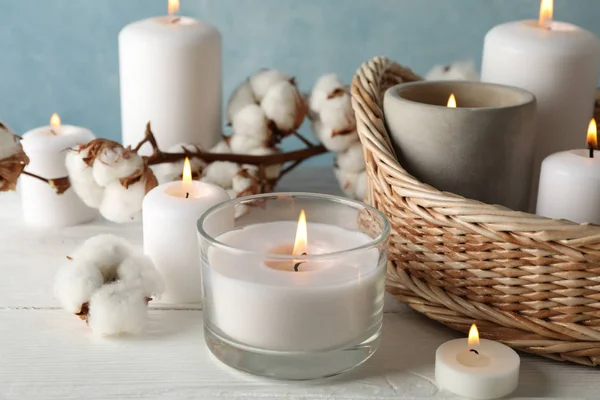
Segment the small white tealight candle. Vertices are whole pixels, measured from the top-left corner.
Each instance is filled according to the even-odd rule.
[[[196,223],[200,216],[209,208],[216,204],[229,200],[227,193],[220,187],[210,184],[192,180],[189,160],[186,158],[184,166],[183,180],[163,184],[153,189],[143,198],[143,233],[144,251],[152,260],[165,279],[166,289],[160,300],[167,303],[193,303],[202,301],[200,257],[199,256]],[[222,224],[228,223],[227,216],[223,216]],[[233,216],[229,217],[233,222]]]
[[[35,178],[26,175],[22,175],[19,182],[19,187],[24,220],[28,225],[45,228],[70,226],[90,221],[96,217],[97,211],[86,206],[79,198],[73,189],[69,189],[60,195],[47,183]],[[62,125],[58,114],[53,114],[50,120],[50,126],[39,127],[25,133],[21,142],[24,150],[31,161],[25,171],[47,179],[67,177],[68,173],[65,164],[66,151],[78,144],[87,143],[95,138],[92,132],[86,128],[69,125]]]
[[[566,219],[580,223],[593,223],[600,224],[600,157],[594,155],[597,148],[597,127],[596,122],[593,118],[588,127],[587,143],[588,149],[582,149],[560,152],[550,155],[543,161],[541,171],[536,211],[537,215],[558,219]]]
[[[505,396],[513,392],[518,386],[519,376],[520,358],[514,350],[498,342],[479,338],[477,327],[473,324],[470,330],[468,339],[454,339],[443,344],[436,350],[435,373],[435,379],[439,386],[456,394],[475,399],[493,399]]]

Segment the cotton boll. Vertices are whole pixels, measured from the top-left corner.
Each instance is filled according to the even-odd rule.
[[[363,154],[363,149],[361,143],[357,141],[357,142],[352,143],[346,151],[337,154],[336,159],[336,163],[339,168],[345,171],[359,173],[365,169],[365,160]]]
[[[273,164],[275,165],[270,165],[265,168],[265,174],[267,179],[276,179],[280,176],[282,164]],[[277,149],[271,148],[257,148],[249,152],[250,155],[261,156],[266,156],[276,154],[279,152]]]
[[[233,199],[237,197],[237,192],[233,189],[227,189],[226,192],[230,199]]]
[[[331,93],[339,89],[343,89],[344,85],[337,75],[333,73],[331,73],[322,76],[318,79],[313,88],[309,100],[309,107],[312,113],[316,115],[319,114],[323,104]]]
[[[461,62],[456,62],[449,65],[437,65],[428,72],[426,76],[426,80],[454,80],[475,81],[479,81],[480,79],[478,72],[477,72],[473,61],[459,61]]]
[[[10,157],[18,152],[22,149],[17,137],[11,129],[0,121],[0,160]]]
[[[333,130],[319,122],[314,125],[318,136],[321,142],[328,150],[336,153],[340,153],[348,150],[350,146],[360,140],[356,131],[349,133],[339,134],[335,134]]]
[[[229,144],[233,153],[244,154],[248,153],[255,148],[264,147],[265,141],[249,136],[242,135],[238,134],[234,134],[230,139],[230,143]]]
[[[93,176],[93,168],[89,166],[84,160],[88,155],[88,149],[80,149],[79,145],[72,150],[66,152],[65,165],[67,169],[71,186],[79,198],[89,207],[96,208],[100,206],[104,192],[104,188],[97,184]]]
[[[118,181],[113,182],[106,186],[103,199],[99,209],[102,216],[108,220],[117,223],[135,222],[141,219],[142,211],[142,200],[146,193],[146,182],[142,179],[126,188]]]
[[[305,100],[295,85],[287,81],[281,81],[272,86],[265,95],[260,104],[265,113],[267,118],[275,124],[280,132],[287,133],[295,132],[301,125],[307,113],[307,108]]]
[[[105,187],[121,178],[128,177],[143,168],[143,160],[139,155],[132,151],[119,147],[108,148],[99,155],[95,160],[93,164],[93,176],[98,185]]]
[[[226,118],[228,123],[232,124],[235,115],[242,109],[246,106],[251,104],[255,104],[256,102],[250,83],[246,80],[241,84],[237,87],[229,99],[227,103],[226,110]]]
[[[210,149],[210,153],[220,154],[224,154],[231,153],[231,149],[229,145],[225,140],[222,140],[219,142],[214,146]]]
[[[365,199],[366,193],[367,178],[366,171],[361,171],[363,172],[360,172],[357,178],[355,189],[354,197],[359,200],[363,201]]]
[[[165,290],[165,285],[161,275],[155,268],[153,262],[148,256],[141,254],[134,254],[124,259],[117,269],[117,273],[119,280],[130,286],[142,287],[145,297],[152,297],[160,294]]]
[[[264,110],[258,104],[251,104],[238,111],[233,118],[232,127],[235,135],[242,135],[265,141],[269,139],[272,133],[269,127],[269,122]]]
[[[202,180],[211,183],[215,184],[221,187],[221,188],[228,189],[232,187],[232,181],[234,176],[239,172],[240,168],[238,164],[230,162],[224,161],[217,161],[208,165],[204,172],[204,176]]]
[[[84,260],[73,259],[68,261],[59,268],[55,277],[54,286],[54,295],[61,304],[64,309],[72,313],[79,313],[83,304],[89,302],[94,292],[100,288],[104,283],[104,279],[100,270],[94,265],[89,263]]]
[[[338,168],[334,168],[334,172],[340,188],[341,188],[345,195],[351,198],[354,198],[359,174],[350,172],[344,171]]]
[[[96,291],[92,297],[89,305],[88,324],[94,333],[101,336],[124,334],[138,335],[143,331],[147,322],[147,302],[142,288],[128,285],[123,282],[115,282],[105,285]]]
[[[83,265],[87,265],[100,271],[105,281],[110,281],[116,279],[118,265],[133,252],[133,246],[126,240],[113,234],[101,234],[88,239],[71,255],[72,260]]]
[[[342,133],[355,130],[356,128],[356,119],[352,108],[350,95],[344,92],[343,94],[326,100],[322,105],[320,112],[320,119],[323,124],[337,133]]]
[[[237,175],[233,177],[232,183],[232,187],[235,192],[239,194],[249,189],[258,182],[258,181],[243,168]]]
[[[292,81],[293,77],[280,71],[273,69],[261,69],[249,78],[249,83],[253,93],[256,102],[261,102],[263,98],[272,86],[277,83],[283,81]]]

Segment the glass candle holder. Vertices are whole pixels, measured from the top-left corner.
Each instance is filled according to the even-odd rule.
[[[386,217],[377,210],[360,202],[329,195],[298,193],[276,193],[239,198],[215,206],[208,210],[198,222],[201,251],[205,340],[210,351],[225,364],[250,373],[281,379],[310,379],[331,376],[353,368],[368,359],[377,350],[382,325],[388,240],[390,227]]]

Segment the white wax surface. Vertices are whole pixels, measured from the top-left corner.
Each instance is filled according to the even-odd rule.
[[[536,159],[534,168],[532,193],[536,193],[541,162],[547,156],[558,151],[582,147],[585,143],[585,133],[592,115],[600,58],[600,40],[590,32],[570,24],[559,22],[553,22],[550,30],[543,28],[535,21],[518,21],[497,26],[488,32],[485,39],[482,67],[482,81],[505,84],[520,87],[530,91],[537,97],[538,117],[537,126]]]
[[[542,164],[536,213],[541,216],[558,219],[566,219],[580,223],[588,222],[600,224],[600,152],[595,151],[595,158],[589,158],[589,151],[581,149],[556,153],[547,157]]]
[[[479,399],[491,399],[503,397],[513,392],[518,387],[520,359],[516,352],[507,346],[491,340],[481,339],[477,355],[470,352],[467,338],[448,341],[440,346],[436,351],[435,374],[436,381],[439,386],[456,394],[470,398]]]
[[[186,199],[182,181],[164,183],[153,189],[143,199],[143,231],[144,251],[153,261],[157,269],[161,272],[166,283],[165,293],[161,296],[160,301],[168,303],[187,303],[200,302],[202,298],[200,262],[198,246],[196,222],[207,209],[229,199],[225,191],[217,186],[202,182],[194,181],[190,183],[190,196]],[[233,224],[233,216],[225,216],[219,221],[213,220],[215,224],[222,224],[223,229]]]
[[[159,146],[164,150],[181,142],[197,144],[210,149],[221,137],[221,37],[217,29],[210,25],[187,17],[181,17],[173,24],[174,17],[154,17],[130,24],[123,28],[119,35],[119,54],[122,130],[123,144],[133,146],[143,139],[146,123],[150,121]],[[141,153],[148,154],[151,147],[144,146]]]
[[[364,340],[377,330],[381,321],[385,278],[385,267],[379,268],[379,250],[373,249],[327,258],[322,261],[311,260],[299,266],[299,272],[277,270],[265,265],[265,255],[232,252],[213,246],[208,253],[208,262],[203,263],[203,278],[205,282],[205,310],[208,320],[226,335],[239,343],[260,349],[282,351],[305,351],[337,348]],[[283,244],[293,243],[297,222],[292,220],[252,225],[217,236],[217,240],[230,246],[265,253]],[[345,250],[367,244],[372,240],[362,232],[350,231],[337,226],[308,222],[308,254],[313,255]]]
[[[37,227],[61,227],[83,223],[94,219],[97,214],[97,210],[87,207],[71,188],[59,196],[50,185],[37,179],[22,175],[19,181],[19,187],[24,220],[29,225]],[[91,131],[81,127],[65,125],[54,129],[49,126],[37,128],[25,133],[21,142],[31,162],[24,170],[48,179],[69,176],[65,164],[66,151],[78,144],[87,143],[95,138]]]

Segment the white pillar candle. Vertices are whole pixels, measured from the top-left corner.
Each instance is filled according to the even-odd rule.
[[[482,81],[511,85],[527,89],[536,96],[538,109],[536,154],[534,167],[532,199],[535,197],[541,162],[547,156],[555,152],[579,147],[579,137],[572,132],[583,132],[592,115],[600,60],[600,41],[593,33],[568,23],[552,21],[551,9],[542,7],[539,20],[511,22],[495,27],[487,33],[484,45],[482,67]],[[551,6],[551,2],[544,1],[545,4]]]
[[[191,180],[165,183],[153,189],[143,198],[143,233],[144,251],[152,260],[165,279],[166,289],[160,300],[166,303],[193,303],[202,301],[201,271],[200,266],[196,222],[207,209],[216,204],[229,200],[227,193],[219,187],[211,184]],[[224,217],[223,223],[228,223]]]
[[[475,399],[493,399],[502,397],[511,393],[517,388],[519,379],[520,358],[514,350],[498,342],[484,339],[479,340],[477,329],[473,323],[468,339],[458,339],[449,341],[441,345],[436,351],[435,370],[435,379],[439,386],[458,395]]]
[[[380,326],[385,282],[385,269],[379,266],[380,252],[374,248],[345,255],[311,259],[298,265],[298,271],[281,261],[269,263],[267,253],[286,247],[286,238],[293,239],[298,225],[293,221],[277,221],[251,225],[219,235],[215,240],[229,248],[210,247],[202,269],[204,282],[206,322],[210,328],[245,346],[274,351],[314,351],[338,348],[358,343],[374,335]],[[308,255],[315,255],[334,252],[366,245],[373,241],[366,234],[327,224],[310,222],[308,226]],[[244,249],[239,253],[230,249]]]
[[[150,121],[158,144],[163,150],[179,143],[193,143],[209,148],[218,142],[221,134],[221,36],[216,28],[206,23],[186,17],[169,16],[151,18],[129,24],[119,33],[119,53],[122,133],[123,145],[135,145],[143,139],[146,123]],[[148,154],[150,147],[145,144],[141,153]],[[173,2],[169,1],[170,15],[175,11],[170,9]]]
[[[71,188],[62,194],[58,194],[49,184],[40,180],[26,175],[22,175],[19,184],[22,208],[24,219],[27,224],[38,227],[61,227],[83,223],[96,218],[97,211],[86,206]],[[87,143],[95,138],[91,131],[85,128],[69,125],[61,125],[58,115],[54,114],[51,120],[51,126],[39,127],[25,133],[21,142],[30,162],[25,171],[47,179],[67,177],[68,173],[65,164],[66,151],[78,144]]]
[[[549,156],[542,163],[536,211],[537,215],[558,219],[566,219],[580,223],[591,223],[600,224],[600,154],[595,154],[594,150],[597,146],[597,129],[596,122],[592,119],[588,129],[588,149],[572,150],[556,153]]]

